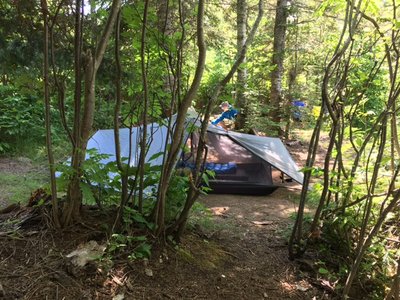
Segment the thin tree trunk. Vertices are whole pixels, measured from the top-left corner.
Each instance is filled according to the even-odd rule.
[[[286,124],[284,133],[287,140],[290,137],[292,113],[292,104],[295,99],[294,93],[296,85],[297,78],[299,70],[298,51],[298,40],[299,32],[298,17],[299,16],[295,15],[295,20],[293,24],[294,28],[294,52],[292,65],[288,73],[288,98],[285,105],[284,110],[284,115]]]
[[[41,0],[41,6],[43,15],[44,23],[44,65],[43,69],[44,77],[44,86],[45,108],[45,117],[46,139],[46,146],[49,165],[50,177],[51,190],[52,208],[52,220],[56,228],[60,228],[59,212],[58,205],[57,192],[55,172],[55,167],[53,153],[52,149],[51,126],[50,106],[49,85],[49,35],[48,12],[47,0]]]
[[[247,110],[247,104],[245,92],[246,92],[247,80],[247,68],[244,66],[239,66],[237,73],[236,98],[236,106],[240,112],[237,119],[238,127],[240,128],[244,128],[246,120]],[[246,42],[247,34],[247,5],[246,0],[237,0],[237,52],[240,52],[240,50]],[[246,63],[246,57],[244,57],[242,64]]]
[[[144,181],[145,171],[145,163],[147,140],[148,109],[149,103],[148,88],[147,75],[147,71],[145,58],[146,46],[146,38],[147,18],[148,12],[149,0],[146,0],[144,9],[143,18],[140,55],[141,63],[142,78],[143,90],[143,99],[144,103],[142,119],[143,119],[143,126],[142,137],[140,143],[139,171],[139,187],[138,208],[139,212],[142,212],[143,206]]]
[[[350,272],[346,281],[343,292],[342,297],[343,299],[347,299],[353,282],[355,277],[357,273],[364,254],[366,250],[371,244],[373,239],[376,235],[384,222],[388,214],[392,212],[399,203],[400,195],[400,191],[396,189],[392,196],[393,198],[387,206],[388,207],[384,208],[379,216],[377,221],[366,237],[361,243],[358,249],[356,257],[351,267]],[[399,170],[399,166],[396,171],[388,191],[387,197],[390,197],[392,193],[390,192],[394,185],[394,183],[398,176]],[[382,202],[385,203],[386,201]]]
[[[299,209],[289,242],[289,258],[293,259],[300,256],[305,252],[307,245],[307,240],[303,235],[303,228],[302,228],[305,204],[311,177],[311,171],[315,160],[315,156],[319,141],[319,136],[323,120],[324,108],[328,109],[329,115],[334,126],[337,126],[339,113],[333,109],[334,105],[332,103],[328,90],[328,84],[332,75],[331,73],[337,63],[349,46],[352,40],[350,35],[347,39],[343,41],[345,34],[348,30],[352,33],[358,24],[359,18],[359,9],[353,15],[352,8],[355,6],[353,2],[347,2],[345,21],[343,25],[341,35],[333,55],[325,71],[322,86],[321,97],[322,99],[320,115],[317,124],[310,142],[310,146],[307,161],[304,179],[300,201]],[[324,177],[324,183],[325,189],[329,181],[329,177],[327,173],[329,170],[329,161],[325,159],[325,165],[328,169],[325,170]],[[317,216],[313,221],[313,231],[317,228],[321,208],[317,209]],[[319,208],[325,201],[326,191],[321,197]],[[331,139],[335,139],[337,136],[331,136]],[[303,237],[305,239],[305,243],[302,242]],[[330,146],[333,146],[331,142]]]
[[[123,210],[128,200],[128,175],[129,161],[124,165],[121,160],[121,152],[120,137],[119,130],[120,114],[122,102],[121,95],[121,74],[120,51],[120,32],[121,10],[118,14],[116,22],[115,39],[115,48],[116,70],[116,102],[114,110],[114,131],[115,153],[117,166],[119,171],[121,175],[121,197],[120,202],[114,222],[112,232],[121,225],[122,215]]]
[[[68,201],[64,205],[62,219],[62,225],[69,225],[73,220],[73,215],[76,215],[80,205],[81,197],[80,187],[79,187],[81,172],[80,168],[79,151],[81,142],[80,135],[81,96],[81,41],[82,37],[81,30],[82,32],[81,17],[81,0],[76,0],[75,5],[74,43],[74,77],[75,81],[74,86],[75,86],[74,93],[74,116],[72,138],[73,136],[73,148],[71,162],[71,166],[74,171],[68,187],[67,197]]]

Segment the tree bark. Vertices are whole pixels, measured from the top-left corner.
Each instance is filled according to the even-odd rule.
[[[143,121],[143,126],[140,149],[139,166],[139,185],[138,208],[139,212],[142,212],[143,204],[144,181],[145,171],[145,163],[147,140],[147,129],[148,119],[147,115],[148,113],[149,99],[148,92],[147,71],[145,58],[146,46],[146,36],[147,18],[148,12],[149,0],[145,0],[145,4],[143,16],[141,43],[140,57],[141,61],[142,81],[143,87],[143,96],[144,104],[142,117]]]
[[[294,49],[291,66],[288,72],[288,98],[286,102],[285,108],[283,109],[284,113],[285,121],[286,124],[284,133],[285,135],[285,139],[288,139],[290,136],[291,125],[292,111],[292,104],[295,99],[295,95],[294,94],[296,86],[298,73],[299,73],[299,62],[298,58],[299,42],[298,37],[299,39],[299,31],[298,16],[297,13],[294,17],[293,27],[294,25],[294,41],[292,41]]]
[[[238,127],[242,129],[245,125],[247,112],[247,103],[245,94],[246,90],[247,82],[247,67],[243,65],[238,68],[237,74],[236,97],[236,106],[240,112],[237,119]],[[246,0],[237,0],[237,52],[240,52],[240,50],[246,42],[247,34],[247,5]],[[242,64],[246,64],[246,57],[244,57]]]
[[[280,125],[284,112],[283,111],[283,103],[284,101],[282,87],[282,81],[284,69],[284,65],[285,43],[287,23],[288,11],[288,0],[277,0],[276,15],[275,19],[272,63],[273,69],[270,76],[271,78],[270,101],[271,108],[270,115],[271,120],[275,123],[274,126],[277,130],[273,130],[279,135],[282,135],[283,132]]]
[[[62,224],[65,225],[72,223],[73,219],[73,214],[76,219],[79,215],[79,208],[81,200],[81,194],[79,185],[80,179],[80,166],[79,153],[78,149],[80,148],[80,127],[81,105],[81,51],[82,37],[81,33],[82,29],[81,18],[81,0],[76,0],[75,11],[74,38],[74,78],[75,82],[74,93],[74,116],[72,136],[73,138],[73,145],[71,161],[71,166],[74,171],[74,173],[71,179],[68,187],[67,196],[68,201],[64,205],[62,215]]]
[[[52,210],[52,220],[56,228],[60,228],[59,212],[58,205],[57,192],[55,172],[55,167],[53,153],[52,148],[51,125],[50,107],[49,84],[49,32],[48,11],[47,0],[41,0],[41,6],[43,15],[44,25],[44,62],[43,66],[44,82],[45,111],[46,144],[47,153],[49,165],[50,177],[51,190]]]

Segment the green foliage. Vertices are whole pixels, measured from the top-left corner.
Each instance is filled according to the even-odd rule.
[[[209,181],[209,180],[215,178],[216,174],[215,171],[209,170],[205,170],[205,171],[202,175],[202,180],[203,184],[200,188],[200,192],[204,195],[205,195],[213,189],[210,188]]]
[[[1,78],[6,78],[5,82],[11,82],[20,89],[26,87],[32,92],[34,86],[38,84],[38,75],[41,71],[42,38],[41,29],[41,15],[35,2],[27,1],[21,1],[14,3],[2,1],[1,7],[2,13],[2,17],[0,21],[0,30],[1,34],[0,41],[0,74]],[[29,78],[29,80],[24,80],[24,83],[20,80],[22,77]]]
[[[320,263],[319,274],[331,282],[337,282],[336,290],[339,292],[344,285],[345,280],[351,267],[354,257],[356,253],[353,247],[354,239],[357,235],[357,230],[360,226],[360,220],[355,217],[359,209],[354,209],[353,213],[348,211],[345,215],[336,217],[333,222],[325,221],[322,234],[324,242],[318,244],[319,256],[321,260]],[[393,248],[386,242],[382,243],[382,237],[375,238],[371,246],[368,248],[360,267],[358,278],[360,283],[364,285],[365,292],[369,295],[369,299],[380,299],[384,298],[385,292],[385,287],[389,284],[394,271],[393,266],[395,266],[398,255],[398,250]]]
[[[102,161],[107,159],[110,155],[103,154],[99,154],[96,149],[89,149],[87,152],[88,156],[82,166],[83,179],[80,183],[80,187],[83,195],[84,204],[93,205],[99,201],[103,204],[109,205],[114,204],[119,200],[117,192],[119,186],[119,181],[120,177],[117,174],[116,162],[103,163]],[[56,170],[61,174],[57,179],[57,188],[59,193],[66,193],[67,191],[70,180],[74,174],[74,170],[71,166],[69,161],[57,165]]]
[[[118,254],[124,251],[129,253],[128,258],[131,260],[142,259],[151,257],[151,245],[147,241],[147,236],[132,236],[120,234],[113,234],[108,242],[106,253],[111,256]]]
[[[359,52],[364,54],[352,58],[352,68],[349,69],[349,76],[346,83],[348,86],[347,95],[344,99],[344,104],[349,114],[352,118],[352,126],[362,129],[364,132],[369,129],[376,120],[376,118],[383,110],[385,106],[385,99],[387,91],[385,85],[386,75],[384,69],[376,73],[372,72],[381,58],[382,60],[383,46],[375,47],[371,51],[371,46],[375,41],[375,37],[369,33],[360,33],[354,47],[357,47]],[[374,75],[371,81],[371,74]]]
[[[187,193],[189,185],[189,178],[185,176],[174,175],[171,180],[168,189],[166,197],[166,220],[167,224],[173,222],[181,211],[185,203],[187,197]]]
[[[135,225],[140,228],[142,229],[146,229],[153,230],[154,228],[154,223],[152,223],[145,219],[144,215],[136,210],[131,208],[125,205],[123,213],[123,217],[124,225],[128,228],[133,225]]]
[[[93,128],[97,130],[102,129],[108,129],[113,128],[114,124],[114,109],[115,103],[111,101],[100,101],[103,99],[100,99],[99,103],[96,107],[96,117],[94,120]]]
[[[35,95],[25,95],[20,93],[14,88],[10,86],[4,86],[0,85],[0,141],[0,153],[10,152],[11,151],[16,150],[16,145],[22,141],[25,143],[29,143],[29,142],[37,144],[37,140],[44,140],[44,130],[43,126],[44,122],[43,115],[43,105]]]
[[[361,19],[359,28],[352,33],[352,48],[332,71],[332,80],[328,83],[330,96],[341,88],[336,105],[344,111],[341,121],[344,141],[352,138],[353,146],[346,142],[332,152],[332,162],[340,155],[345,159],[327,177],[328,197],[322,201],[322,235],[326,242],[320,249],[327,259],[318,265],[319,275],[330,280],[337,277],[342,284],[352,262],[362,220],[367,204],[363,201],[348,208],[342,207],[371,193],[366,181],[377,164],[377,151],[369,144],[361,161],[355,174],[350,174],[356,151],[352,147],[360,148],[377,117],[387,107],[389,69],[386,65],[376,74],[372,72],[377,64],[385,59],[385,43],[397,35],[382,40],[372,25]],[[12,5],[3,0],[0,24],[0,134],[0,153],[34,151],[45,157],[43,112],[42,49],[43,27],[39,7],[35,1],[16,1]],[[296,98],[307,101],[311,117],[305,121],[311,125],[320,111],[321,79],[327,63],[337,44],[342,19],[345,14],[346,1],[325,0],[303,2],[290,1],[282,87],[285,100]],[[145,60],[150,102],[149,121],[156,121],[175,112],[193,77],[197,51],[194,40],[195,30],[196,1],[181,1],[184,18],[179,18],[177,1],[170,1],[168,22],[165,34],[161,32],[158,7],[150,5],[147,28]],[[144,2],[123,4],[120,47],[122,74],[121,86],[122,90],[121,127],[142,124],[143,108],[143,89],[140,51]],[[267,10],[267,14],[242,66],[247,69],[246,107],[242,108],[247,117],[246,129],[255,128],[269,133],[269,128],[280,126],[267,118],[271,109],[269,105],[270,75],[273,68],[271,61],[273,42],[273,10]],[[231,67],[236,49],[235,4],[214,2],[207,3],[205,25],[208,48],[207,63],[200,91],[196,100],[196,108],[203,109],[216,85]],[[80,183],[86,204],[100,203],[111,206],[119,201],[121,175],[114,163],[101,164],[108,157],[88,150],[89,157],[82,166],[84,180]],[[74,80],[73,69],[71,14],[69,7],[60,6],[59,17],[54,24],[55,69],[65,84],[66,119],[70,128],[72,120]],[[97,75],[95,128],[112,128],[115,98],[116,65],[113,50],[107,52]],[[391,274],[387,271],[393,265],[396,254],[395,247],[382,242],[381,236],[375,239],[366,254],[361,267],[360,280],[374,283],[377,288],[370,293],[383,297],[382,290]],[[145,167],[144,190],[144,210],[142,214],[133,208],[138,199],[130,199],[132,206],[124,208],[123,219],[126,231],[138,228],[145,231],[154,229],[154,225],[147,219],[156,202],[161,167],[146,163]],[[166,207],[167,226],[175,221],[184,206],[189,185],[189,177],[174,174],[167,192]],[[83,51],[92,50],[108,15],[107,6],[93,0],[93,11],[83,16]],[[143,236],[116,235],[111,238],[109,253],[130,250],[132,259],[149,256],[151,247]],[[372,0],[362,3],[361,11],[377,19],[383,33],[399,28],[399,21],[390,19],[392,14],[387,3]],[[65,138],[56,106],[55,95],[51,94],[52,133],[58,155],[65,146]],[[23,180],[8,174],[0,174],[7,190],[12,190],[12,200],[21,200],[28,191],[14,192],[12,188],[35,187],[37,183],[29,178]],[[392,164],[391,154],[388,150],[384,155],[374,194],[386,192]],[[302,169],[311,172],[314,184],[308,195],[308,205],[314,207],[319,204],[323,186],[321,182],[322,168]],[[190,223],[197,222],[212,227],[208,210],[196,203],[192,209]],[[382,198],[376,196],[371,202],[371,214],[365,230],[370,230],[380,214]],[[58,167],[63,174],[57,181],[60,192],[65,192],[70,179],[73,175],[71,167],[66,164]],[[234,102],[237,90],[236,82],[232,79],[218,101]],[[134,179],[139,168],[130,166],[127,171],[129,187],[137,198],[138,181]],[[341,82],[337,76],[348,59],[347,79]],[[248,19],[250,25],[254,19],[256,3],[250,1]],[[203,193],[207,192],[209,179],[214,175],[207,172],[203,176]],[[305,216],[305,227],[309,228],[312,218]],[[52,3],[49,8],[50,16],[56,11]],[[390,218],[386,221],[396,227],[398,223]],[[54,83],[51,75],[50,84],[53,93]],[[386,225],[385,232],[394,232]],[[326,147],[321,138],[321,147]],[[372,81],[369,74],[375,74]]]

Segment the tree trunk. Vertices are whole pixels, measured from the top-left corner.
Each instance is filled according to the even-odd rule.
[[[199,138],[199,142],[196,157],[196,170],[198,170],[191,183],[185,205],[176,222],[169,228],[168,233],[173,234],[176,241],[178,242],[185,229],[186,223],[189,216],[190,209],[200,194],[199,187],[201,179],[200,169],[201,161],[203,158],[207,129],[211,111],[214,104],[223,89],[236,72],[246,55],[248,47],[249,47],[253,40],[264,13],[262,0],[260,0],[258,6],[259,9],[257,18],[243,46],[239,49],[234,62],[231,68],[224,78],[217,84],[209,101],[205,110]]]
[[[122,75],[120,53],[120,32],[121,10],[118,14],[116,22],[115,39],[115,49],[116,71],[116,80],[115,84],[116,92],[116,101],[114,111],[114,131],[115,153],[117,166],[119,171],[121,175],[121,193],[120,204],[118,208],[117,214],[115,218],[113,226],[111,231],[113,232],[120,227],[121,223],[123,209],[126,204],[128,200],[128,173],[129,161],[125,164],[122,163],[121,156],[121,152],[119,119],[120,115],[122,102],[121,95],[121,81]],[[128,150],[131,152],[131,149]]]
[[[290,136],[291,126],[292,108],[292,104],[295,99],[294,91],[296,86],[299,69],[298,50],[299,49],[298,42],[299,32],[298,17],[296,14],[293,22],[294,30],[294,42],[292,41],[294,48],[294,52],[293,54],[291,67],[288,73],[288,98],[284,109],[285,115],[285,122],[286,124],[284,133],[287,140]]]
[[[138,209],[141,213],[143,208],[143,203],[145,168],[145,163],[147,140],[148,109],[149,103],[148,87],[147,76],[147,71],[145,58],[146,48],[146,36],[147,18],[148,12],[149,0],[145,0],[145,4],[143,16],[142,32],[141,39],[141,48],[140,52],[141,66],[142,75],[143,93],[143,99],[144,103],[142,120],[143,118],[143,125],[142,136],[140,142],[141,143],[140,147],[139,168],[139,186]]]
[[[197,44],[199,52],[196,70],[191,86],[180,104],[176,119],[175,128],[172,134],[170,149],[167,154],[167,158],[163,167],[160,183],[158,189],[157,205],[153,214],[156,225],[156,236],[163,236],[165,233],[165,205],[167,189],[175,166],[179,151],[182,145],[182,138],[185,128],[186,114],[189,107],[199,88],[204,69],[206,56],[206,48],[204,40],[203,26],[204,6],[204,0],[200,0],[198,5],[197,22]]]
[[[73,146],[71,162],[71,166],[74,171],[74,174],[70,180],[67,193],[67,201],[64,205],[62,215],[62,225],[65,226],[71,224],[73,220],[79,216],[79,208],[81,200],[81,193],[79,185],[80,181],[80,162],[79,158],[80,138],[81,93],[81,50],[82,38],[81,33],[82,29],[81,16],[81,1],[76,0],[75,10],[74,41],[74,75],[75,79],[74,100],[74,117],[72,137],[73,137]]]
[[[283,63],[284,63],[285,44],[288,10],[288,0],[277,0],[276,14],[274,30],[274,37],[272,61],[273,70],[270,75],[271,79],[270,100],[271,109],[270,114],[271,119],[274,123],[275,131],[278,135],[282,135],[283,132],[280,126],[280,123],[284,113],[283,110],[283,101],[284,101],[282,89],[282,80],[284,69]]]
[[[105,53],[106,47],[111,35],[121,4],[121,0],[113,0],[112,6],[108,20],[95,51],[95,53],[87,52],[85,55],[85,69],[84,92],[84,103],[82,119],[80,119],[81,104],[80,99],[80,71],[80,53],[76,48],[75,57],[75,71],[76,75],[75,90],[75,98],[74,137],[74,147],[71,165],[74,171],[74,174],[70,182],[67,195],[68,201],[65,203],[63,215],[63,226],[68,225],[75,221],[79,220],[80,214],[80,208],[82,201],[82,194],[80,188],[80,184],[82,173],[81,167],[85,157],[87,144],[91,131],[94,117],[95,101],[95,81],[97,72]],[[76,17],[75,34],[79,36],[75,38],[75,46],[80,48],[81,40],[80,42],[80,17]],[[80,1],[77,0],[76,10],[76,14],[80,15]]]
[[[244,66],[239,66],[237,73],[236,99],[236,106],[240,112],[237,119],[238,127],[240,128],[244,128],[246,120],[247,110],[247,103],[245,94],[246,90],[247,80],[247,68]],[[246,0],[237,0],[237,52],[239,53],[241,49],[245,43],[247,36],[247,28],[246,24],[247,18],[247,5]],[[242,64],[246,63],[246,57],[244,57]]]
[[[288,98],[285,105],[284,110],[283,108],[286,126],[284,131],[285,139],[288,139],[290,135],[291,125],[292,108],[292,104],[295,99],[293,93],[296,81],[297,75],[297,62],[295,62],[295,65],[289,70],[288,79]]]
[[[174,10],[176,9],[170,0],[157,0],[157,29],[158,39],[162,48],[167,49],[169,48],[167,38],[174,35],[174,27],[173,23],[174,17]],[[178,75],[170,71],[173,69],[172,60],[165,58],[165,63],[167,67],[168,73],[162,75],[163,89],[166,94],[172,95],[171,103],[167,103],[163,101],[159,101],[162,108],[162,117],[165,118],[170,117],[174,113],[176,93],[177,87],[177,79]]]
[[[56,228],[60,227],[57,193],[54,159],[52,149],[51,126],[50,106],[49,85],[49,35],[48,12],[47,0],[41,0],[41,6],[43,14],[44,24],[44,64],[43,68],[44,78],[44,85],[45,107],[45,117],[46,139],[46,146],[49,165],[50,177],[51,188],[52,210],[52,220]]]

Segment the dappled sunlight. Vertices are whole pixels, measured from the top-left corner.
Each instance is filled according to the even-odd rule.
[[[231,208],[224,206],[226,207],[211,207],[210,210],[212,211],[213,215],[219,216],[222,215],[226,214],[229,210]]]
[[[290,198],[282,199],[280,193],[287,192],[284,190],[281,190],[272,196],[264,197],[245,196],[233,195],[224,195],[226,194],[219,195],[211,194],[201,200],[208,205],[216,216],[224,215],[228,213],[232,216],[243,219],[248,218],[251,220],[258,221],[268,219],[268,220],[272,219],[273,220],[277,218],[282,219],[287,219],[298,210],[298,204],[291,200]],[[310,208],[305,208],[305,212],[307,213],[311,212]],[[213,206],[217,200],[220,206]],[[293,191],[287,191],[288,193]]]
[[[285,281],[281,280],[280,283],[281,286],[283,290],[284,290],[290,293],[295,292],[295,286]]]

